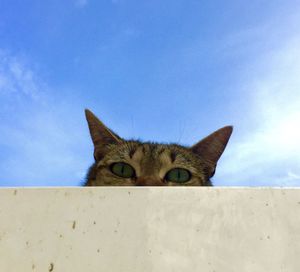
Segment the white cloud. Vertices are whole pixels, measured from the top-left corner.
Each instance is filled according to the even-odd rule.
[[[245,82],[242,88],[251,94],[252,99],[248,102],[252,111],[249,116],[249,130],[244,136],[240,135],[240,139],[232,142],[226,151],[222,164],[220,164],[221,174],[218,179],[231,184],[264,185],[270,184],[273,185],[291,186],[300,185],[300,76],[300,38],[294,36],[288,40],[286,40],[284,45],[277,49],[268,53],[261,61],[260,65],[255,68],[257,72],[255,79],[249,79],[249,82]]]
[[[84,159],[83,145],[89,137],[85,125],[83,109],[74,99],[62,94],[55,98],[53,90],[42,80],[38,72],[29,63],[25,63],[20,57],[1,52],[0,73],[0,100],[1,106],[0,147],[1,152],[0,161],[0,170],[1,174],[0,185],[76,185],[83,176],[79,177],[79,173],[84,173],[88,166],[87,162],[89,158]]]
[[[81,8],[85,7],[88,3],[88,0],[76,0],[75,4],[77,8],[78,7]]]
[[[37,78],[36,78],[31,68],[25,62],[15,57],[11,56],[11,55],[0,50],[0,94],[9,94],[14,93],[19,95],[23,95],[31,97],[33,99],[38,99],[42,95],[44,86],[41,86],[44,84]]]

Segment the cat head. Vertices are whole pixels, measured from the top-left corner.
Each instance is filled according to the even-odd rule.
[[[232,126],[226,126],[216,131],[192,146],[186,147],[176,144],[163,144],[123,139],[106,126],[89,110],[85,110],[86,117],[94,147],[94,156],[95,162],[90,169],[87,176],[86,186],[108,186],[112,185],[123,186],[174,186],[178,185],[193,186],[200,186],[211,185],[210,178],[214,175],[217,163],[225,148],[233,130]]]

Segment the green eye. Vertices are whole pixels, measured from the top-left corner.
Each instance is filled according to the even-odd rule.
[[[133,167],[126,163],[122,162],[116,162],[118,163],[113,163],[110,168],[112,173],[113,173],[118,176],[125,178],[131,178],[135,176],[135,172]]]
[[[191,173],[187,170],[182,168],[176,168],[172,169],[168,172],[167,173],[165,177],[166,180],[169,181],[173,182],[182,183],[189,181],[191,177]]]

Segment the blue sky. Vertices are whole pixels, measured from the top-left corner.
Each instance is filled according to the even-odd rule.
[[[165,1],[100,0],[34,1],[1,0],[0,8],[0,186],[61,186],[78,185],[83,180],[87,169],[93,161],[93,149],[84,115],[84,108],[89,108],[107,125],[123,137],[166,142],[178,142],[185,145],[191,145],[215,130],[226,125],[234,125],[234,133],[220,161],[213,181],[215,185],[276,186],[300,186],[300,6],[298,1]]]

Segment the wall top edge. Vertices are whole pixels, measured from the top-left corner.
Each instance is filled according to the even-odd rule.
[[[132,186],[104,186],[92,187],[70,186],[28,186],[24,187],[20,186],[10,187],[0,187],[0,191],[7,190],[37,190],[84,190],[88,191],[93,190],[118,190],[158,190],[156,189],[163,190],[210,190],[208,191],[215,190],[292,190],[290,189],[296,190],[300,190],[300,187],[268,186],[215,186],[211,187],[193,186],[171,186],[167,187],[155,186],[146,186],[142,187]]]

